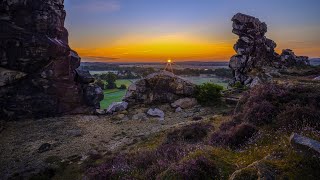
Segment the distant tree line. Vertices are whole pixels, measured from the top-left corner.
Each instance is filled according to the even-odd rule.
[[[121,84],[119,88],[118,86],[117,88],[116,81],[118,78],[116,74],[110,72],[108,73],[102,74],[98,74],[94,75],[94,76],[96,80],[96,84],[102,88],[103,90],[108,89],[125,89],[127,88],[125,84]]]

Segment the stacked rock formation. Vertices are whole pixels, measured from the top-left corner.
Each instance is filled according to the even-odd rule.
[[[286,49],[282,51],[281,58],[281,64],[282,64],[286,67],[297,66],[301,66],[310,65],[310,61],[308,57],[306,56],[296,56],[294,52],[293,51],[289,49]]]
[[[170,72],[164,71],[158,73],[154,73],[147,76],[147,77],[136,82],[129,87],[124,99],[129,105],[138,104],[149,104],[168,103],[172,103],[177,100],[186,97],[190,97],[194,95],[195,89],[195,84],[192,83],[177,76]]]
[[[1,0],[0,3],[0,77],[0,114],[1,118],[38,118],[76,112],[76,111],[85,113],[99,107],[99,102],[103,96],[102,90],[97,86],[92,84],[93,80],[92,78],[87,81],[79,81],[83,75],[74,70],[80,66],[80,57],[68,46],[68,32],[64,26],[66,14],[64,9],[63,0],[43,0],[39,1],[29,0]],[[91,97],[95,97],[94,101]]]
[[[308,57],[299,57],[295,56],[291,50],[284,50],[281,56],[275,52],[276,44],[273,40],[266,38],[267,27],[266,23],[262,22],[257,18],[243,14],[239,13],[232,18],[233,24],[233,33],[239,36],[239,40],[237,42],[234,46],[234,50],[238,53],[230,59],[229,67],[233,70],[234,78],[233,82],[231,84],[233,85],[238,82],[244,85],[249,85],[253,82],[255,84],[257,80],[257,72],[263,72],[266,67],[280,68],[303,64],[307,65],[309,64]],[[254,75],[249,74],[255,69]]]

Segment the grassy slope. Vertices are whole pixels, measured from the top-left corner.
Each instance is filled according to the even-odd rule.
[[[126,92],[126,90],[114,89],[109,89],[104,91],[104,100],[100,102],[100,105],[102,109],[106,109],[112,102],[117,102],[121,101],[124,96]],[[128,87],[132,84],[132,80],[128,80],[122,79],[124,80],[118,80],[116,81],[117,87],[119,87],[123,84],[127,86]]]

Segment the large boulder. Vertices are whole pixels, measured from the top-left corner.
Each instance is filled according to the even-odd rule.
[[[39,1],[29,0],[24,0],[6,1],[2,0],[0,3],[0,58],[0,116],[6,119],[39,118],[72,113],[76,110],[83,113],[94,111],[96,104],[86,100],[88,93],[87,84],[92,82],[92,79],[78,82],[75,81],[77,72],[75,70],[80,66],[80,58],[77,53],[70,48],[68,44],[68,32],[64,26],[66,14],[64,9],[63,0],[43,0]]]
[[[196,85],[178,76],[177,76],[170,72],[162,71],[162,72],[150,74],[145,78],[140,80],[129,86],[128,90],[123,100],[131,104],[150,104],[167,103],[171,103],[181,98],[188,97],[192,97],[195,92],[195,87]]]
[[[292,146],[298,150],[303,152],[307,154],[316,155],[314,156],[320,157],[320,142],[317,141],[306,137],[304,136],[299,135],[295,133],[293,133],[290,137],[290,142]]]
[[[267,27],[266,23],[262,22],[257,18],[244,14],[238,13],[232,18],[233,24],[233,28],[232,32],[240,37],[234,46],[234,49],[237,54],[231,57],[230,61],[229,66],[233,71],[234,78],[230,85],[234,85],[238,83],[243,85],[247,85],[251,87],[255,86],[258,82],[261,83],[266,80],[270,80],[270,78],[261,78],[268,74],[268,70],[273,69],[285,68],[287,67],[294,66],[309,65],[308,57],[302,56],[295,56],[291,50],[284,50],[282,54],[280,55],[275,52],[275,49],[277,45],[273,40],[267,38],[265,35],[267,32]],[[259,79],[258,81],[257,76]]]

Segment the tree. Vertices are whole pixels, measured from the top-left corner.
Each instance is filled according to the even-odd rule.
[[[109,89],[114,89],[116,88],[116,84],[115,82],[117,79],[117,75],[116,75],[113,73],[110,72],[106,74],[101,77],[102,78],[107,82],[106,88]]]

